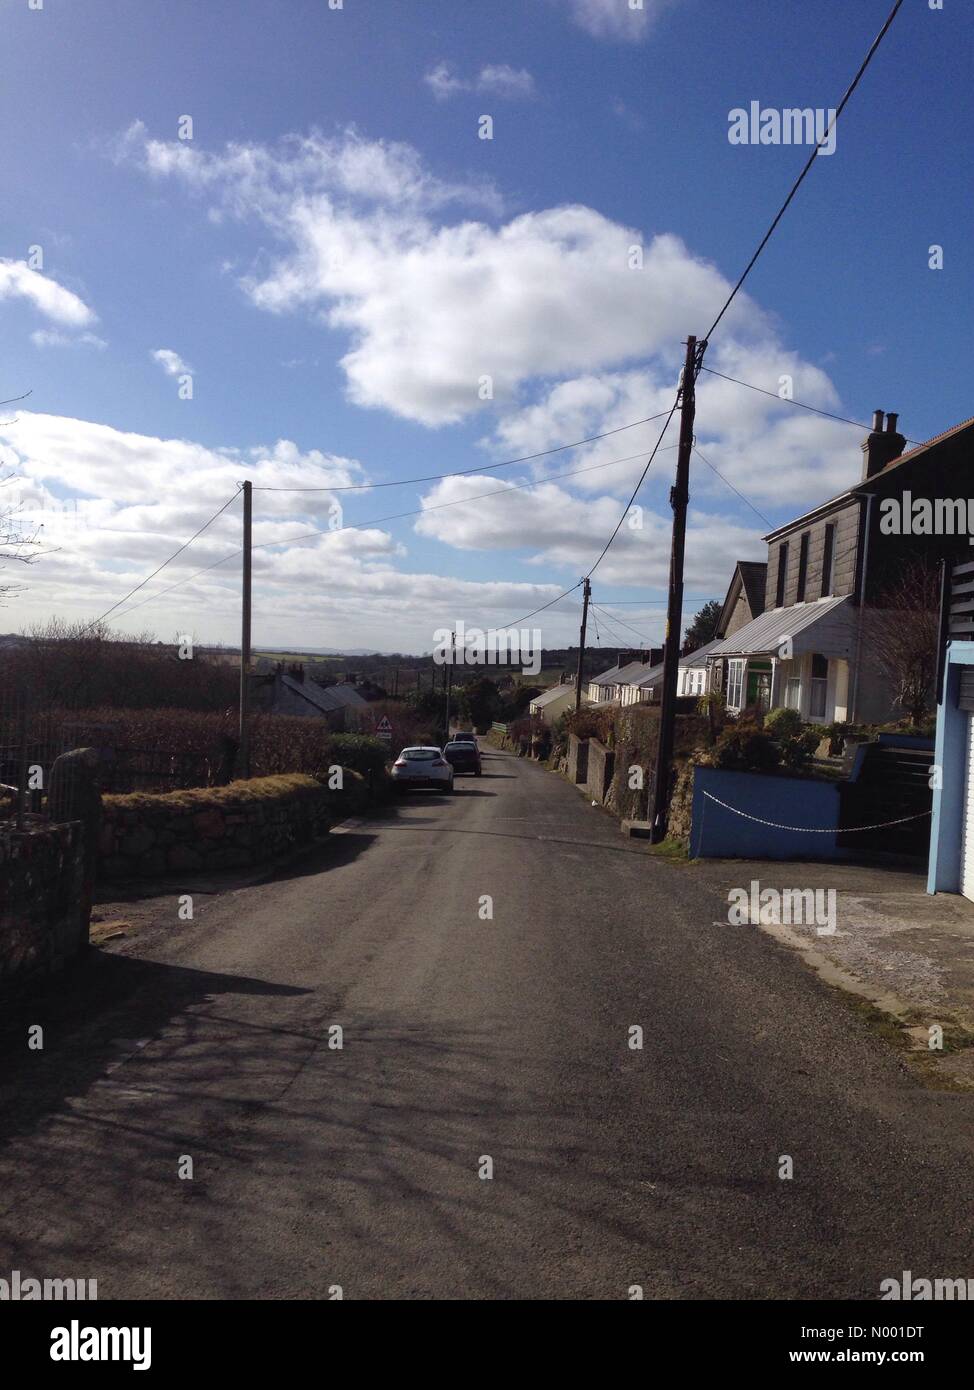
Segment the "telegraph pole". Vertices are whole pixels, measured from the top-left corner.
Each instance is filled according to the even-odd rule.
[[[670,791],[680,639],[682,627],[684,557],[687,509],[689,498],[689,473],[695,411],[695,378],[707,344],[705,339],[698,345],[695,337],[689,335],[681,384],[681,420],[675,484],[671,489],[670,497],[673,519],[666,634],[665,639],[660,723],[653,796],[653,810],[651,820],[651,838],[655,842],[662,840],[666,833]]]
[[[249,709],[251,650],[252,546],[252,484],[249,479],[242,484],[243,499],[242,618],[240,664],[239,727],[238,768],[240,775],[244,778],[249,777]]]
[[[454,631],[451,635],[451,643],[449,660],[444,671],[445,705],[445,729],[446,741],[449,741],[450,710],[452,679],[452,670],[456,641],[456,635]]]
[[[590,580],[586,577],[583,581],[583,608],[580,633],[579,651],[576,678],[575,711],[579,710],[581,702],[584,659],[588,609],[591,589]]]

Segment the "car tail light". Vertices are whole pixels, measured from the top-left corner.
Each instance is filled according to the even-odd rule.
[[[402,767],[406,766],[406,760],[402,759],[397,759],[393,766],[396,767]]]

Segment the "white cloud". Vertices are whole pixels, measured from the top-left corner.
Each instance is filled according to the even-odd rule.
[[[700,450],[713,465],[756,505],[798,505],[825,498],[857,481],[861,465],[857,430],[704,372],[697,383],[697,438]],[[670,409],[675,387],[655,366],[626,372],[593,374],[560,382],[530,405],[502,416],[488,445],[494,458],[521,457],[608,431],[622,431],[559,457],[540,458],[534,466],[536,475],[566,468],[587,468],[636,455],[628,462],[573,478],[572,487],[584,492],[631,490],[662,427],[661,419],[628,430],[620,427]],[[716,369],[777,394],[782,378],[791,377],[793,397],[818,408],[836,411],[839,397],[826,373],[770,339],[746,346],[731,339],[717,344],[705,360]],[[697,464],[696,492],[725,506],[733,498],[726,485],[702,465]],[[664,451],[653,466],[648,485],[660,474],[671,472]],[[662,449],[676,443],[675,421]]]
[[[533,75],[525,68],[517,68],[503,64],[488,64],[481,69],[477,79],[476,86],[478,91],[512,100],[531,98],[535,93],[535,85]]]
[[[486,179],[455,183],[435,177],[426,170],[417,149],[403,142],[364,138],[353,126],[330,138],[313,129],[306,135],[288,134],[274,146],[231,142],[218,154],[178,141],[167,142],[149,138],[143,123],[137,120],[111,145],[110,152],[118,162],[135,161],[148,175],[180,178],[195,191],[219,194],[230,210],[242,216],[255,215],[272,224],[285,225],[293,206],[318,198],[354,199],[371,206],[384,204],[411,209],[434,209],[458,202],[496,212],[502,207],[498,193]]]
[[[177,352],[171,349],[160,348],[151,350],[150,356],[160,366],[167,375],[175,376],[193,371]]]
[[[470,89],[470,84],[454,75],[449,64],[445,62],[441,62],[428,72],[423,79],[430,88],[437,100],[446,100],[457,93]]]
[[[574,23],[594,38],[628,42],[639,42],[646,37],[652,24],[658,16],[674,0],[552,0],[567,11]]]
[[[459,216],[454,207],[483,190],[438,180],[409,146],[370,141],[351,130],[338,137],[290,137],[276,146],[230,146],[218,155],[148,140],[139,126],[128,136],[128,153],[157,177],[178,178],[222,215],[257,218],[283,245],[279,259],[239,282],[254,304],[273,313],[303,312],[349,334],[349,347],[341,361],[352,401],[437,428],[483,412],[490,420],[486,449],[494,459],[530,454],[622,427],[670,408],[685,335],[709,322],[731,288],[719,270],[665,231],[649,238],[582,205],[554,207],[499,220]],[[575,576],[594,558],[616,521],[662,425],[659,420],[533,464],[533,475],[598,465],[599,471],[422,516],[416,532],[460,551],[505,551]],[[697,439],[701,451],[758,509],[781,507],[780,521],[855,481],[860,471],[856,431],[705,373],[698,383]],[[777,393],[782,377],[790,377],[795,397],[827,410],[841,406],[827,373],[783,345],[777,325],[742,293],[729,311],[706,364]],[[687,581],[721,591],[735,559],[762,556],[758,535],[767,527],[698,459],[694,459]],[[670,516],[665,494],[672,476],[674,429],[655,462],[644,488],[645,526],[639,533],[624,529],[598,572],[604,582],[665,585]],[[483,479],[448,480],[427,496],[427,505],[487,490]],[[479,387],[490,377],[494,401],[485,403]],[[369,565],[393,565],[391,553]]]
[[[474,92],[489,95],[508,100],[521,100],[533,97],[536,90],[533,75],[525,68],[515,68],[505,63],[484,65],[474,79],[459,78],[448,63],[440,62],[424,76],[424,80],[438,100],[446,100],[461,92]]]
[[[37,348],[60,347],[73,347],[86,346],[103,350],[108,347],[107,341],[92,332],[85,332],[76,336],[65,334],[57,330],[36,330],[30,334],[31,341]]]
[[[274,153],[263,147],[229,147],[223,156],[142,139],[143,163],[158,175],[178,177],[240,215],[258,216],[285,244],[284,254],[263,273],[240,281],[255,304],[269,311],[322,313],[330,326],[348,331],[352,346],[341,360],[351,400],[433,426],[454,423],[484,408],[484,379],[489,377],[494,401],[511,401],[530,379],[602,370],[662,352],[675,358],[688,322],[705,321],[726,295],[730,285],[714,266],[693,255],[678,237],[664,233],[649,239],[585,206],[569,205],[523,214],[497,226],[478,220],[447,221],[443,204],[463,195],[427,174],[416,151],[347,134],[337,141],[289,139]],[[742,293],[725,319],[725,332],[768,331],[753,303]],[[630,268],[641,252],[641,269]]]
[[[144,436],[93,422],[21,411],[16,420],[0,423],[4,462],[17,473],[8,500],[20,505],[24,521],[39,526],[49,552],[29,574],[29,589],[18,601],[17,624],[41,621],[52,613],[88,619],[107,608],[167,557],[250,477],[256,488],[334,488],[367,481],[359,463],[284,440],[246,450],[207,448],[191,441]],[[480,581],[402,569],[406,549],[379,525],[331,530],[331,506],[343,495],[332,492],[295,493],[255,491],[255,639],[315,646],[359,646],[418,651],[432,649],[434,629],[458,617],[482,626],[501,623],[558,595],[554,582]],[[132,603],[186,580],[170,594],[143,605],[119,623],[126,631],[197,632],[209,640],[237,641],[239,618],[239,556],[192,579],[196,572],[239,550],[240,506],[233,504]]]
[[[0,302],[7,299],[20,298],[28,300],[43,316],[56,323],[75,328],[84,327],[95,321],[96,316],[80,297],[54,280],[29,267],[25,261],[0,258]]]
[[[463,551],[486,550],[527,551],[530,562],[574,574],[589,569],[622,515],[624,503],[614,496],[576,497],[559,483],[544,483],[529,490],[517,490],[487,476],[441,480],[422,500],[427,509],[414,525],[417,533]],[[668,572],[671,517],[641,503],[639,511],[630,513],[597,572],[602,584],[666,587]],[[735,559],[760,552],[761,525],[742,525],[720,512],[706,515],[692,509],[687,532],[687,568],[694,585],[726,588]],[[477,497],[488,490],[496,493],[489,498]],[[461,499],[466,496],[476,499],[463,506]]]

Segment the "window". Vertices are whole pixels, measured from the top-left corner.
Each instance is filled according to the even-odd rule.
[[[821,593],[822,597],[831,596],[833,592],[835,536],[836,528],[835,523],[828,523],[825,528]]]
[[[788,556],[788,542],[782,542],[778,548],[778,556],[776,582],[776,595],[775,606],[779,608],[784,605],[785,590]]]
[[[813,654],[811,661],[811,668],[809,714],[810,719],[824,719],[826,714],[829,663],[827,658],[818,654]]]
[[[804,532],[801,537],[800,545],[798,577],[797,582],[796,602],[803,602],[805,598],[808,564],[809,542],[809,532]]]
[[[784,706],[800,712],[801,704],[801,661],[797,660],[785,661],[780,664],[781,688],[781,699]]]
[[[740,710],[743,697],[744,674],[745,662],[741,659],[733,659],[728,662],[728,675],[726,704],[729,709]]]

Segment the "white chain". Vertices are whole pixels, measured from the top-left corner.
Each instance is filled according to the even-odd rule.
[[[887,822],[869,826],[843,827],[836,826],[827,828],[790,826],[766,820],[742,811],[722,801],[705,790],[703,796],[737,815],[763,825],[792,831],[808,833],[842,834],[886,828],[931,815],[931,810]]]

